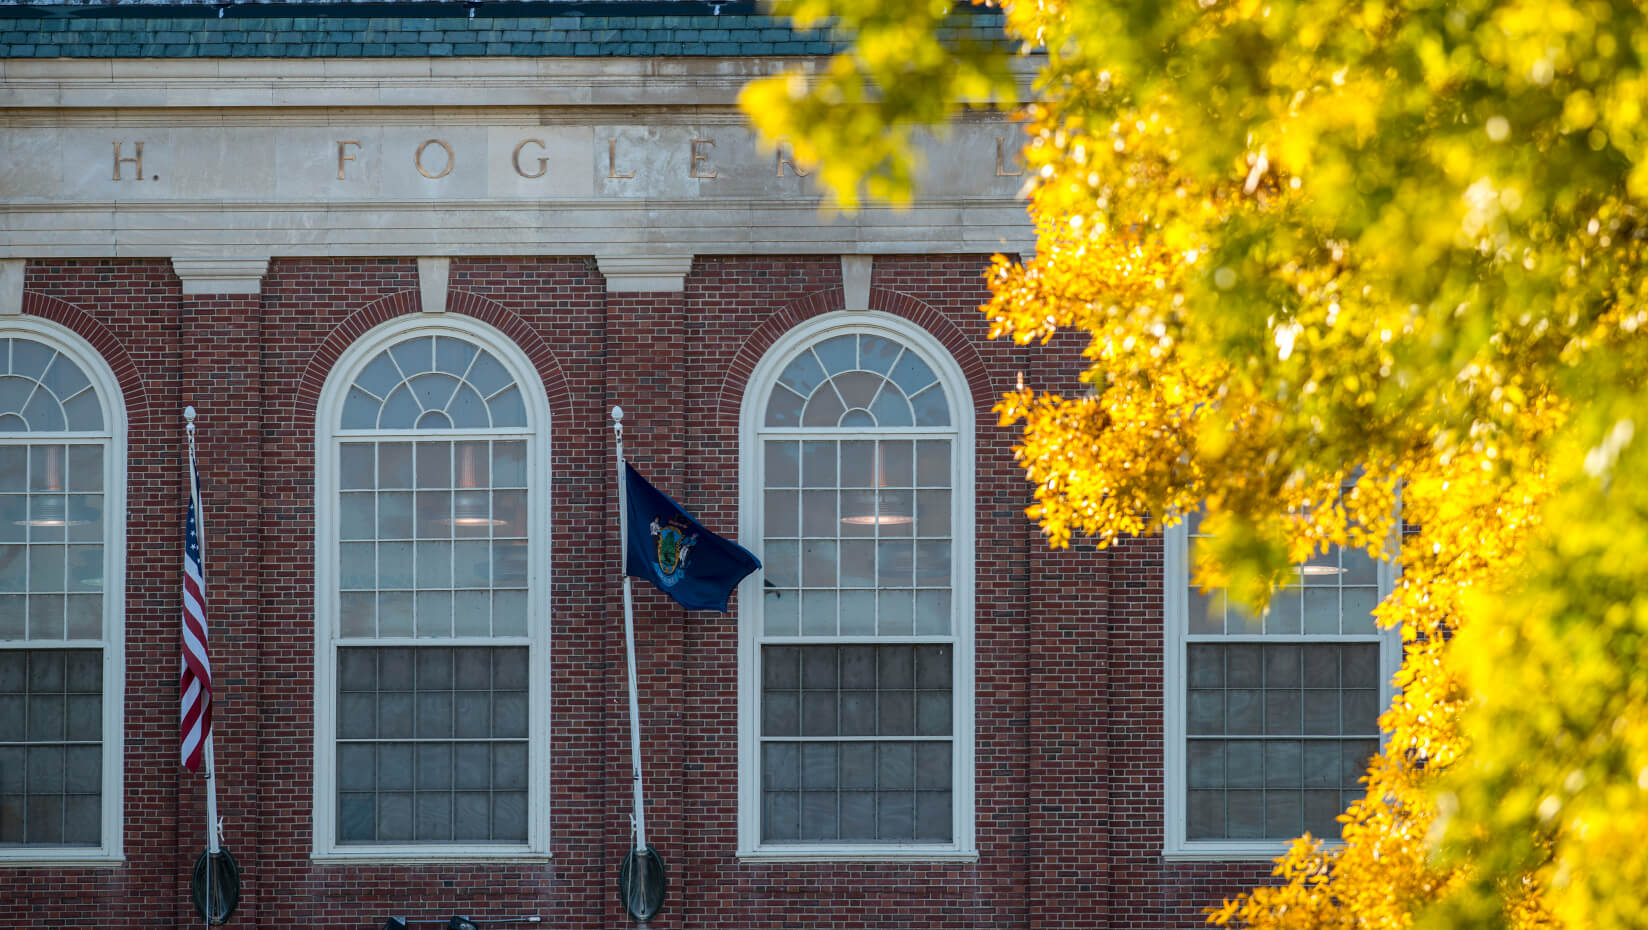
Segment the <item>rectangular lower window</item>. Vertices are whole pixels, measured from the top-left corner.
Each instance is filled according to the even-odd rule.
[[[761,737],[762,837],[763,843],[950,843],[953,839],[952,649],[947,645],[764,646]]]
[[[96,847],[102,846],[102,657],[100,649],[31,649],[0,651],[0,847]]]
[[[521,844],[527,841],[528,738],[527,648],[523,647],[347,647],[339,650],[337,784],[339,845],[408,843]]]
[[[1317,836],[1337,836],[1336,816],[1363,793],[1357,783],[1378,746],[1379,645],[1375,643],[1333,644],[1235,644],[1197,643],[1189,645],[1186,762],[1186,840],[1292,838],[1307,830]]]

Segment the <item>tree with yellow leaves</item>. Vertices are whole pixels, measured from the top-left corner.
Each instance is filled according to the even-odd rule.
[[[1029,344],[1064,328],[1088,334],[1086,393],[1069,397],[1017,390],[999,401],[1002,422],[1023,430],[1017,454],[1036,492],[1032,513],[1053,545],[1157,532],[1201,508],[1214,541],[1197,552],[1197,579],[1259,605],[1292,565],[1333,544],[1400,560],[1400,581],[1377,615],[1402,631],[1406,652],[1365,797],[1345,814],[1342,846],[1302,837],[1276,865],[1281,883],[1253,891],[1211,915],[1217,923],[1258,927],[1648,927],[1648,549],[1648,388],[1648,18],[1630,0],[1006,0],[1005,40],[1036,73],[1035,98],[1022,106],[1038,253],[1023,264],[999,259],[990,273],[993,334]],[[946,0],[777,0],[776,11],[848,32],[854,44],[827,68],[751,84],[744,106],[768,138],[793,137],[798,155],[821,163],[838,200],[908,195],[910,134],[952,116],[963,101],[1008,103],[1015,68],[1002,49],[945,45]]]

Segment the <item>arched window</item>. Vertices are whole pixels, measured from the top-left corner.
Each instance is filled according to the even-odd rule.
[[[930,335],[899,319],[855,312],[823,316],[789,333],[757,367],[744,402],[741,454],[744,539],[758,540],[765,569],[742,593],[740,853],[749,857],[973,856],[972,765],[972,401],[956,363]]]
[[[316,856],[431,857],[519,855],[547,851],[547,584],[548,412],[541,384],[518,348],[492,329],[465,317],[435,323],[394,321],[363,338],[339,360],[319,403],[317,489]]]
[[[121,850],[123,654],[124,412],[111,370],[81,338],[56,326],[31,319],[0,323],[0,861],[118,860]]]

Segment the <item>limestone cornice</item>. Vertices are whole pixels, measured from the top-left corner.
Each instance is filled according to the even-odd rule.
[[[230,257],[186,258],[172,257],[172,264],[175,272],[181,281],[183,294],[254,295],[260,293],[262,280],[269,263],[268,257],[256,258]]]
[[[0,59],[0,108],[411,107],[600,106],[732,106],[747,81],[791,68],[814,69],[822,58],[765,56],[712,58],[424,58],[206,59]],[[1030,94],[1035,56],[1013,59],[1022,97]]]
[[[201,205],[115,202],[39,205],[0,202],[0,258],[170,257],[213,253],[283,257],[344,255],[357,256],[565,255],[648,256],[667,248],[680,254],[770,254],[777,247],[789,254],[1029,253],[1035,241],[1021,202],[958,198],[920,202],[904,210],[868,206],[852,216],[821,220],[816,201],[580,201],[545,204],[520,204],[479,201],[328,204],[224,203]]]

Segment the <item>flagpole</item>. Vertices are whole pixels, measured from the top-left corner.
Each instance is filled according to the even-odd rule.
[[[204,777],[206,792],[206,818],[208,865],[206,872],[206,922],[209,927],[213,923],[211,914],[213,898],[211,886],[214,870],[210,863],[220,852],[219,843],[213,729],[208,723],[203,746]],[[196,409],[189,404],[184,410],[189,458],[189,489],[192,508],[195,514],[197,543],[201,551],[202,592],[204,595],[204,554],[205,550],[204,513],[199,493],[198,470],[196,455]],[[209,703],[205,713],[211,713]]]
[[[637,672],[631,584],[627,569],[628,530],[627,525],[627,485],[624,467],[622,408],[614,405],[611,414],[616,441],[616,459],[620,524],[620,559],[622,579],[625,628],[634,812],[632,817],[634,850],[639,853],[647,849],[645,830]]]
[[[207,812],[208,852],[215,855],[219,850],[213,728],[207,728],[204,742],[204,758]],[[196,528],[198,544],[204,554],[205,549],[204,514],[199,494],[198,469],[196,458],[196,410],[189,404],[184,411],[188,444],[190,471],[190,492],[192,504],[196,515]]]

